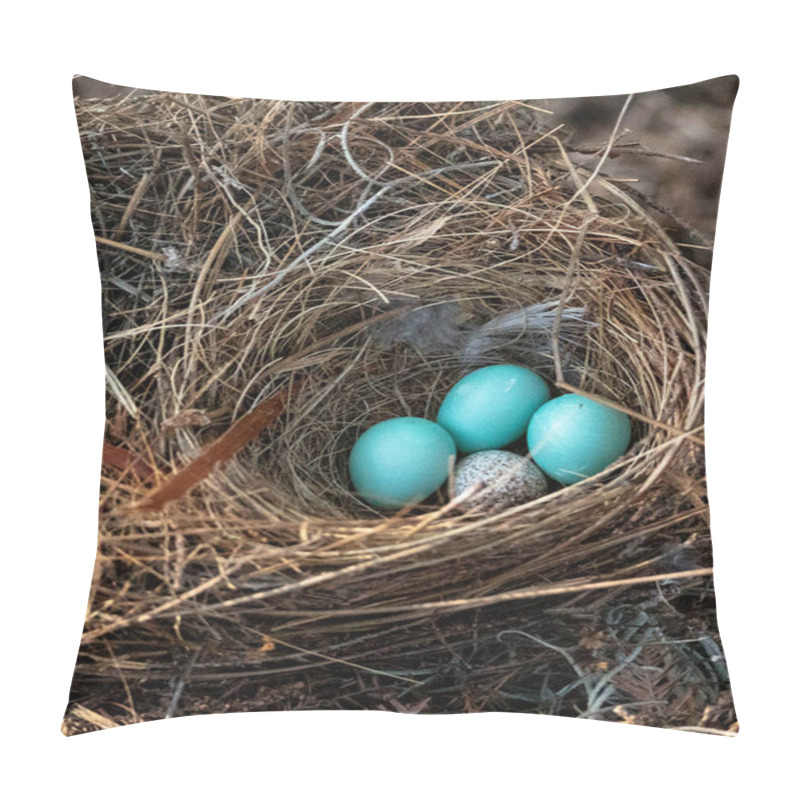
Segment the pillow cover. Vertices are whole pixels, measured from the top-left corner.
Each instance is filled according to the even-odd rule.
[[[75,78],[75,99],[103,289],[107,392],[98,551],[81,647],[62,729],[68,735],[159,718],[247,710],[375,709],[424,714],[502,711],[560,715],[730,735],[738,730],[716,619],[704,462],[703,397],[708,293],[714,226],[729,121],[738,80],[733,75],[686,87],[621,97],[495,102],[285,102],[144,91]],[[531,406],[505,400],[528,379],[543,393]],[[480,438],[517,419],[507,436]],[[481,441],[468,448],[461,426]]]

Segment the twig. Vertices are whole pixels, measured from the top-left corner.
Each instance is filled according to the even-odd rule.
[[[603,153],[598,163],[585,183],[582,184],[566,204],[568,206],[580,195],[584,193],[597,176],[602,168],[613,146],[623,119],[634,96],[633,94],[629,94],[626,99],[616,121],[610,137]]]
[[[95,241],[99,244],[122,250],[128,252],[146,257],[157,261],[164,262],[169,259],[166,255],[147,250],[129,245],[99,236],[95,236]]]
[[[556,373],[556,379],[557,385],[563,382],[563,370],[560,353],[560,331],[564,309],[571,289],[573,277],[579,263],[580,253],[589,226],[595,219],[595,215],[589,215],[584,221],[579,229],[575,244],[571,253],[566,275],[555,313],[551,342]]]

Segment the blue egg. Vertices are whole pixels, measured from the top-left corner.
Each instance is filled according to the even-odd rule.
[[[602,471],[625,452],[630,442],[631,428],[628,416],[620,411],[576,394],[565,394],[547,402],[538,409],[531,419],[527,435],[528,448],[534,461],[547,475],[564,484],[571,484]]]
[[[350,476],[358,494],[371,505],[386,509],[397,509],[409,504],[420,502],[437,490],[448,478],[451,460],[455,458],[456,447],[450,434],[435,422],[416,417],[401,417],[384,421],[371,427],[358,438],[350,454],[349,465]]]
[[[533,414],[550,396],[549,388],[543,379],[533,371],[522,367],[510,365],[494,365],[475,370],[456,383],[446,396],[438,413],[437,422],[451,434],[459,450],[464,453],[503,448],[523,436]]]

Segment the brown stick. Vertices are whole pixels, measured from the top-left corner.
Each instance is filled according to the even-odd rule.
[[[95,239],[98,244],[104,245],[119,249],[135,254],[163,262],[168,260],[166,255],[150,251],[98,236],[95,236]]]
[[[130,469],[143,479],[147,480],[153,477],[153,469],[143,461],[141,457],[132,453],[127,449],[113,445],[106,441],[103,442],[102,461],[103,465],[110,466],[123,471]]]
[[[224,433],[208,446],[190,463],[176,472],[162,485],[132,506],[131,510],[142,511],[161,511],[166,504],[182,497],[195,486],[210,475],[217,465],[228,460],[249,443],[283,412],[289,394],[288,390],[282,390],[261,403],[253,410],[238,420]]]
[[[112,234],[112,239],[118,241],[127,226],[130,219],[135,212],[138,205],[151,179],[151,172],[145,172],[137,185],[133,194],[130,199],[119,224]]]

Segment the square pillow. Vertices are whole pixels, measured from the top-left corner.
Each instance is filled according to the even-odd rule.
[[[704,460],[703,413],[708,295],[714,229],[729,123],[739,79],[730,75],[698,84],[628,96],[492,102],[291,102],[169,93],[115,86],[77,76],[74,91],[102,283],[107,392],[98,549],[84,632],[62,729],[67,735],[168,717],[252,710],[373,709],[422,714],[498,711],[559,715],[733,736],[738,729],[716,617]]]

